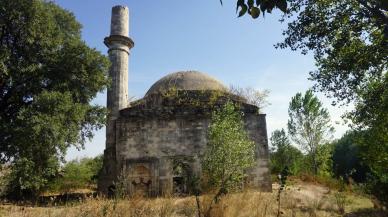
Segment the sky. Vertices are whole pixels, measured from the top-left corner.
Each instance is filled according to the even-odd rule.
[[[108,36],[110,31],[110,24],[111,8],[116,5],[125,5],[129,7],[130,19],[130,37],[135,41],[135,46],[131,51],[129,63],[129,95],[141,99],[152,84],[162,77],[173,72],[189,70],[197,70],[208,74],[216,78],[227,86],[252,87],[259,90],[266,89],[270,91],[268,100],[270,105],[263,110],[267,115],[267,127],[269,137],[275,129],[286,128],[288,116],[288,105],[292,97],[298,92],[303,92],[312,87],[313,82],[308,80],[309,72],[315,69],[314,60],[311,54],[305,55],[286,49],[275,49],[273,45],[283,40],[282,32],[287,26],[278,21],[281,15],[278,11],[255,20],[247,16],[238,19],[235,13],[236,0],[224,0],[223,7],[218,0],[118,0],[55,0],[57,4],[73,13],[78,21],[83,25],[82,37],[89,46],[95,48],[106,55],[108,50],[103,43],[104,37]],[[95,132],[95,137],[85,145],[83,150],[71,148],[66,155],[66,159],[70,160],[82,157],[92,157],[102,153],[105,147],[105,128]],[[348,108],[339,108],[331,106],[331,100],[318,93],[319,98],[330,112],[332,123],[335,128],[334,138],[339,138],[348,128],[343,123],[341,116]],[[106,92],[98,94],[92,103],[106,106]]]

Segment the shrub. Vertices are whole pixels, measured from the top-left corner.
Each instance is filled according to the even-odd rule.
[[[272,134],[270,139],[272,147],[270,151],[271,169],[272,173],[278,174],[287,166],[291,174],[295,175],[300,173],[303,167],[304,156],[300,150],[293,146],[291,144],[283,128],[280,130],[275,130]]]
[[[98,177],[98,173],[102,166],[102,160],[104,156],[100,155],[94,158],[85,158],[73,160],[65,164],[61,169],[61,171],[53,181],[48,184],[47,189],[50,191],[62,192],[66,192],[74,189],[83,188],[89,188],[94,187],[97,181]]]
[[[378,208],[388,208],[388,174],[370,174],[368,178],[368,180],[366,186],[368,193],[372,194],[379,202]]]
[[[9,184],[9,176],[11,171],[9,167],[10,166],[0,165],[0,197],[2,197],[6,195],[8,188],[7,188]]]
[[[366,166],[362,165],[360,155],[360,148],[356,140],[356,136],[355,132],[347,132],[344,136],[334,143],[334,147],[332,159],[333,161],[333,170],[334,176],[338,178],[343,176],[347,180],[350,178],[357,182],[366,182],[366,175],[369,170]]]
[[[336,205],[338,209],[338,211],[340,214],[344,214],[345,212],[345,206],[347,205],[348,201],[345,194],[341,192],[338,192],[334,194],[335,202]]]

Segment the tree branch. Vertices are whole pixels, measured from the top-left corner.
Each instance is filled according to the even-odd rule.
[[[356,0],[369,11],[373,17],[377,19],[377,25],[381,26],[383,29],[384,37],[387,38],[388,38],[388,15],[381,10],[384,10],[377,5],[370,6],[367,1],[363,0]]]

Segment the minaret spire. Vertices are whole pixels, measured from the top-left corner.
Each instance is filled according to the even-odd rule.
[[[119,173],[118,160],[116,156],[116,121],[119,117],[119,111],[124,108],[128,107],[128,62],[130,50],[134,45],[134,42],[128,37],[129,29],[129,11],[127,7],[118,5],[112,8],[111,27],[110,35],[104,39],[104,43],[108,48],[108,52],[111,65],[109,71],[109,76],[111,83],[107,91],[107,103],[108,113],[106,127],[106,147],[104,153],[104,161],[102,169],[99,176],[98,186],[98,190],[107,194],[111,193],[114,182],[117,178]]]
[[[128,37],[129,29],[129,11],[127,7],[119,5],[112,8],[111,27],[110,36],[104,39],[104,43],[108,48],[109,58],[111,62],[111,66],[109,70],[109,76],[111,79],[111,84],[107,92],[107,100],[108,116],[106,132],[106,144],[107,148],[115,144],[115,132],[114,128],[115,122],[119,115],[120,110],[128,107],[128,61],[130,50],[134,45],[134,42]]]
[[[109,48],[108,52],[109,54],[109,58],[111,62],[111,66],[109,71],[109,75],[112,80],[111,86],[108,90],[108,99],[107,106],[113,116],[117,118],[118,111],[128,106],[128,63],[129,51],[134,45],[133,41],[128,37],[129,29],[129,12],[127,6],[119,6],[112,7],[111,30],[110,36],[105,38],[104,41],[105,45]]]

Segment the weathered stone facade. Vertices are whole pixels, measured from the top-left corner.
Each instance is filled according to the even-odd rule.
[[[182,172],[178,169],[177,164],[184,163],[191,173],[199,176],[201,172],[200,158],[207,144],[207,132],[213,109],[220,107],[228,100],[232,100],[240,105],[240,109],[244,114],[244,122],[249,138],[256,143],[256,164],[249,172],[248,185],[267,191],[271,191],[271,184],[269,168],[268,147],[265,114],[259,114],[256,106],[245,103],[237,96],[227,93],[225,87],[218,81],[202,73],[190,71],[173,73],[161,79],[152,86],[143,99],[139,100],[124,108],[117,105],[109,99],[120,100],[125,91],[127,83],[125,79],[120,80],[121,84],[112,85],[111,90],[112,95],[108,95],[108,109],[110,109],[110,115],[108,119],[106,149],[104,153],[104,166],[100,175],[99,190],[106,193],[115,188],[118,182],[124,180],[127,193],[131,195],[138,194],[150,196],[163,195],[177,193],[183,193],[187,190]],[[122,77],[122,68],[115,65],[124,63],[117,60],[117,55],[113,55],[110,45],[108,44],[112,65],[110,75],[115,82],[118,75]],[[117,28],[113,21],[117,16],[112,14],[112,28]],[[115,14],[115,6],[111,12]]]

